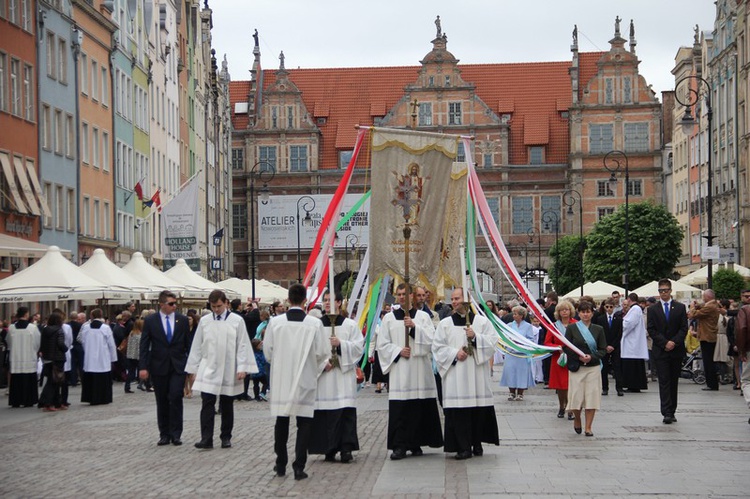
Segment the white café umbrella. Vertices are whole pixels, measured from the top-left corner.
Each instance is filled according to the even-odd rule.
[[[83,273],[77,266],[65,258],[57,246],[50,246],[44,256],[34,264],[0,281],[0,303],[14,303],[42,301],[93,300],[104,298],[107,287],[104,283]]]
[[[255,296],[262,304],[270,304],[275,301],[284,301],[288,296],[288,290],[282,287],[262,279],[256,279],[256,285]],[[248,301],[252,295],[252,281],[246,279],[230,278],[219,282],[215,284],[225,289],[229,289],[239,293],[244,301]]]
[[[219,284],[204,278],[191,269],[184,259],[180,258],[173,267],[164,272],[165,275],[183,285],[189,290],[205,293],[206,298],[214,289],[220,289],[226,293],[229,300],[241,297],[239,293],[224,288]]]
[[[166,290],[173,291],[176,295],[180,295],[185,291],[185,286],[168,277],[162,272],[148,263],[141,252],[136,252],[132,255],[131,259],[122,269],[144,285],[148,287],[150,291],[144,294],[144,299],[149,300],[156,299],[161,291]]]
[[[670,280],[672,292],[675,296],[692,296],[701,292],[700,289],[678,281]],[[659,297],[658,288],[658,280],[646,284],[632,291],[640,297]]]
[[[97,247],[94,251],[92,256],[83,264],[79,266],[79,270],[90,277],[102,281],[108,288],[108,300],[112,303],[122,303],[132,300],[140,300],[143,294],[149,292],[150,288],[148,287],[108,259],[103,249]]]
[[[617,291],[621,294],[625,292],[624,288],[603,281],[587,282],[583,286],[583,293],[581,293],[581,286],[578,287],[564,295],[563,298],[571,298],[575,299],[580,298],[581,295],[590,296],[596,300],[602,300],[611,297],[612,292]]]
[[[707,265],[681,278],[678,282],[688,284],[692,286],[706,284],[707,282],[707,271],[708,267]],[[738,264],[733,264],[732,266],[715,263],[712,267],[713,275],[719,270],[723,268],[731,269],[737,271],[746,279],[750,278],[750,269]]]

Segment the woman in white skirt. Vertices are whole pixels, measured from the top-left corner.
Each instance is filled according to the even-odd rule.
[[[601,359],[605,356],[607,344],[605,333],[602,327],[591,322],[593,315],[593,304],[587,301],[581,301],[578,308],[579,322],[567,326],[565,337],[585,354],[580,356],[567,347],[564,348],[568,358],[569,378],[568,401],[567,410],[574,413],[574,430],[579,435],[582,431],[581,410],[585,411],[585,435],[589,437],[593,436],[592,425],[596,410],[600,408],[602,388],[601,373]],[[577,364],[581,366],[576,370],[570,369]]]

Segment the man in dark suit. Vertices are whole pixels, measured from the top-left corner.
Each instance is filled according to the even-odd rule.
[[[682,361],[685,355],[684,341],[688,330],[688,323],[686,306],[673,300],[671,296],[671,282],[667,279],[661,279],[658,284],[660,299],[657,303],[649,307],[647,317],[647,331],[653,342],[652,353],[658,376],[661,410],[664,425],[676,422],[674,415],[677,406],[678,386]]]
[[[185,380],[185,367],[189,350],[189,333],[188,318],[176,312],[177,300],[175,294],[169,291],[162,291],[159,296],[160,311],[145,318],[140,345],[140,380],[146,380],[150,376],[154,387],[157,406],[157,418],[160,435],[159,446],[171,443],[177,446],[182,444],[181,437],[183,426],[183,391]]]
[[[601,371],[602,381],[602,395],[608,395],[609,387],[609,373],[611,368],[615,381],[615,385],[618,396],[624,396],[620,366],[620,344],[622,336],[622,316],[621,312],[615,313],[615,302],[612,298],[608,298],[604,304],[605,313],[598,315],[592,322],[601,326],[604,330],[607,341],[607,355],[602,359],[603,367]]]

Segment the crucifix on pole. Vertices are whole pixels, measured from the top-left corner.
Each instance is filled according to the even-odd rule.
[[[404,245],[404,256],[405,260],[404,271],[404,281],[407,285],[407,289],[405,307],[405,319],[410,313],[411,306],[410,299],[411,297],[409,262],[411,227],[411,212],[412,208],[420,203],[420,200],[410,195],[419,188],[411,182],[411,176],[405,175],[396,189],[397,193],[397,198],[393,200],[393,204],[402,208],[402,215],[405,221],[403,229]],[[405,346],[409,348],[409,328],[405,326]]]

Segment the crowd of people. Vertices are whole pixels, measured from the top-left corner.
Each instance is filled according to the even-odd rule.
[[[69,408],[68,387],[81,384],[81,402],[93,405],[112,403],[113,380],[122,380],[125,393],[134,393],[131,387],[155,393],[159,446],[182,445],[183,400],[201,392],[200,437],[196,449],[213,449],[214,419],[220,413],[220,447],[231,448],[235,400],[268,401],[274,425],[275,474],[285,476],[290,418],[295,416],[297,429],[293,470],[295,479],[308,478],[305,469],[308,453],[324,455],[326,462],[350,463],[358,449],[356,397],[359,388],[372,381],[378,394],[387,391],[389,407],[387,443],[392,461],[423,454],[423,447],[441,448],[459,460],[483,455],[483,444],[500,444],[490,379],[494,363],[504,362],[499,385],[509,388],[508,401],[523,403],[525,392],[541,383],[557,392],[557,417],[572,420],[575,433],[594,436],[592,423],[613,378],[617,396],[648,389],[648,378],[658,381],[663,424],[675,424],[679,379],[687,352],[701,349],[708,391],[718,391],[720,380],[727,379],[743,392],[750,407],[750,370],[747,366],[750,290],[742,291],[742,304],[717,299],[710,288],[688,307],[673,299],[670,280],[659,280],[659,298],[643,298],[631,293],[622,300],[617,291],[598,306],[586,295],[574,303],[549,292],[540,304],[557,334],[546,330],[524,304],[514,300],[503,306],[488,301],[489,310],[522,338],[555,348],[554,354],[541,361],[511,354],[498,355],[497,334],[488,318],[467,307],[468,298],[461,288],[453,289],[450,303],[430,309],[427,289],[400,284],[395,291],[395,303],[382,311],[367,342],[367,335],[347,315],[341,295],[324,295],[315,309],[306,309],[307,290],[299,284],[289,287],[288,307],[277,301],[265,310],[251,301],[243,311],[239,300],[230,301],[220,289],[211,293],[205,310],[179,314],[176,294],[165,290],[158,297],[158,310],[143,310],[139,315],[131,302],[109,322],[100,308],[70,315],[65,323],[63,310],[56,310],[43,320],[23,306],[2,335],[10,407],[38,407],[49,413]],[[440,406],[445,418],[441,429]]]

